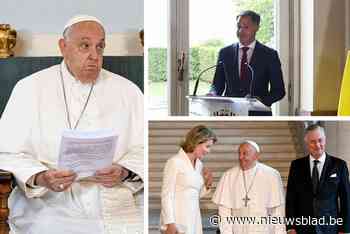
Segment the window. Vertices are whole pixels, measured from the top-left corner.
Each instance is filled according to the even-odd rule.
[[[146,5],[150,11],[146,13],[146,21],[152,21],[146,29],[146,33],[152,34],[147,42],[149,57],[149,70],[148,74],[149,94],[149,118],[165,116],[169,114],[176,115],[188,114],[191,106],[185,96],[192,94],[195,81],[202,70],[216,64],[218,52],[222,47],[237,42],[236,31],[236,15],[243,10],[249,9],[258,12],[261,16],[261,23],[257,38],[260,42],[279,51],[280,34],[287,32],[289,27],[282,28],[278,17],[280,10],[279,4],[283,1],[273,0],[221,0],[220,2],[195,0],[168,0],[170,7],[161,0],[155,0]],[[215,69],[215,67],[202,75],[197,95],[205,95],[209,90]],[[186,55],[185,61],[187,70],[183,81],[179,80],[179,74],[177,70],[182,52]],[[282,63],[289,64],[283,59],[288,57],[280,52]],[[288,2],[284,1],[283,9],[288,6]],[[285,80],[288,76],[286,71],[284,71]],[[274,112],[278,112],[275,107]]]

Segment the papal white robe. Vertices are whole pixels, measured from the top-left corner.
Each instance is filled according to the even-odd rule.
[[[161,197],[161,215],[160,219],[161,229],[166,230],[165,224],[175,223],[179,228],[181,233],[192,234],[202,234],[202,229],[200,209],[199,203],[200,197],[204,196],[210,192],[204,185],[204,180],[202,174],[203,165],[201,161],[197,159],[194,168],[186,153],[181,148],[178,153],[167,161],[164,170]]]
[[[280,175],[278,171],[266,165],[257,162],[256,166],[248,170],[244,171],[246,179],[246,186],[248,191],[250,186],[252,187],[248,193],[249,200],[246,207],[244,199],[246,194],[244,186],[243,175],[242,170],[239,166],[232,168],[224,173],[217,187],[212,199],[213,202],[218,205],[219,211],[219,215],[221,218],[219,226],[222,234],[252,234],[256,233],[275,234],[286,234],[285,227],[283,223],[285,201],[282,182]],[[269,225],[268,217],[274,218],[273,225]],[[244,220],[238,217],[253,217]]]
[[[9,200],[10,215],[9,222],[12,234],[60,234],[64,233],[85,234],[89,233],[100,234],[143,233],[143,219],[141,210],[137,207],[134,194],[143,188],[143,183],[125,182],[112,188],[106,188],[101,185],[89,182],[74,182],[70,188],[63,192],[53,192],[41,187],[32,188],[27,185],[34,174],[49,168],[57,168],[59,149],[62,131],[68,128],[63,92],[59,70],[62,69],[69,111],[72,125],[76,123],[90,90],[90,85],[81,83],[71,76],[64,62],[60,65],[56,65],[36,73],[18,82],[13,91],[0,121],[0,168],[13,172],[18,185],[11,194]],[[102,69],[94,87],[86,109],[76,129],[84,130],[113,129],[119,136],[113,163],[119,164],[135,173],[143,179],[143,124],[143,95],[136,85],[122,77]]]

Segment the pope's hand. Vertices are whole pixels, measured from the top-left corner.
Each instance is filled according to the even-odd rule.
[[[176,227],[177,226],[173,223],[167,225],[167,229],[165,230],[165,234],[174,234],[178,233]]]
[[[76,178],[76,173],[66,170],[62,170],[50,169],[45,171],[37,173],[35,177],[35,181],[34,184],[40,186],[45,187],[53,191],[57,192],[61,192],[70,187]]]
[[[203,168],[203,176],[205,185],[208,190],[212,185],[213,181],[213,175],[211,171],[207,168]]]
[[[113,187],[117,185],[128,175],[128,171],[121,166],[116,164],[113,165],[108,167],[100,170],[96,171],[95,175],[90,179],[89,180],[100,184],[104,186],[109,188]]]

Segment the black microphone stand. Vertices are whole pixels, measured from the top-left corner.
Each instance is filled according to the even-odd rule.
[[[200,78],[203,74],[209,70],[222,64],[224,63],[221,61],[220,60],[217,64],[209,67],[204,70],[199,74],[195,84],[193,95],[194,96],[196,96],[197,91]]]
[[[247,98],[253,98],[252,90],[254,79],[254,70],[250,64],[248,63],[246,63],[247,66],[251,73],[251,80],[250,84],[249,93],[247,96]]]
[[[253,101],[259,100],[261,103],[261,99],[257,96],[253,96],[253,91],[252,87],[253,89],[254,75],[254,70],[250,64],[248,63],[247,62],[247,67],[248,67],[251,73],[251,81],[249,90],[249,94],[245,97],[251,102],[255,102]]]

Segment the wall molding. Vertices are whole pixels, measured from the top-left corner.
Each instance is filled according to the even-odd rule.
[[[20,57],[28,57],[51,56],[61,56],[58,45],[58,41],[62,36],[58,34],[34,34],[24,31],[18,31],[17,43],[14,49],[15,56]],[[143,49],[141,46],[138,35],[138,32],[124,32],[122,33],[117,33],[107,34],[106,39],[106,47],[104,55],[107,56],[134,56],[143,55]]]

